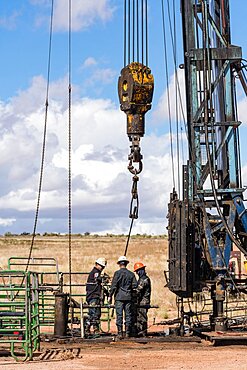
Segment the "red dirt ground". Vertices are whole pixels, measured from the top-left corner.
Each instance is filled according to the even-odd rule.
[[[73,359],[65,359],[50,361],[37,362],[35,361],[23,364],[14,363],[10,358],[0,358],[0,369],[11,370],[36,370],[40,369],[59,370],[94,370],[107,370],[112,369],[116,370],[129,369],[155,370],[166,369],[191,369],[196,370],[200,369],[207,370],[227,370],[232,369],[247,370],[246,357],[246,346],[230,346],[214,347],[199,343],[147,343],[145,344],[122,341],[107,344],[81,345],[76,345],[81,347],[80,357]]]

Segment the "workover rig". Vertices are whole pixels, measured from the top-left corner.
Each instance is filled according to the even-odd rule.
[[[193,316],[198,317],[198,310],[189,305],[189,312],[185,312],[184,301],[192,302],[199,293],[210,293],[211,306],[208,310],[210,329],[225,331],[231,325],[224,306],[225,299],[229,302],[230,296],[237,301],[237,297],[242,296],[243,321],[246,320],[246,311],[245,294],[247,290],[246,276],[241,274],[241,255],[247,256],[247,214],[242,196],[245,190],[242,185],[239,139],[239,129],[240,123],[238,119],[235,83],[237,77],[240,81],[246,94],[247,92],[246,79],[241,47],[231,44],[229,0],[181,0],[182,30],[183,35],[184,61],[180,66],[184,70],[186,95],[187,123],[185,117],[185,126],[188,145],[188,162],[182,169],[183,177],[182,200],[174,188],[168,205],[169,267],[168,287],[178,298],[182,320],[186,317],[189,325]],[[124,66],[119,79],[119,93],[121,108],[127,115],[127,131],[131,144],[129,169],[133,176],[132,198],[130,207],[131,229],[134,219],[138,217],[138,195],[137,188],[138,176],[142,169],[142,156],[140,150],[140,139],[144,134],[144,115],[151,107],[154,79],[148,66],[147,21],[141,33],[141,63],[139,60],[138,35],[135,44],[135,13],[129,2],[127,8],[125,0],[125,16],[128,20],[125,26],[124,51]],[[230,262],[231,255],[237,257],[238,275]],[[178,81],[177,70],[175,76],[180,102],[182,93]],[[164,19],[164,2],[161,1],[163,16],[163,27],[165,22],[171,22],[171,18]],[[133,10],[133,27],[130,26],[130,9]],[[167,3],[169,13],[169,2]]]
[[[189,158],[186,165],[183,165],[183,194],[181,200],[174,189],[170,197],[168,218],[169,248],[169,275],[168,288],[180,298],[182,303],[185,298],[193,299],[194,294],[210,290],[212,302],[212,311],[210,315],[210,329],[223,331],[229,328],[230,322],[224,307],[226,296],[244,294],[247,288],[246,275],[235,274],[230,263],[231,255],[247,254],[247,213],[244,205],[243,194],[245,190],[242,185],[239,140],[239,123],[237,112],[235,80],[239,79],[246,94],[247,90],[241,47],[231,44],[229,0],[181,0],[182,28],[183,32],[184,62],[180,67],[184,69],[185,77],[187,112],[187,133]]]

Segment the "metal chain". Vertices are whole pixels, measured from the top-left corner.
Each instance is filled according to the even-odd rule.
[[[139,206],[139,202],[137,184],[140,178],[136,175],[132,177],[133,182],[131,192],[132,196],[130,204],[130,209],[129,218],[133,219],[137,219],[138,218]]]
[[[129,161],[128,169],[130,173],[136,175],[141,173],[143,168],[143,166],[142,162],[143,156],[141,155],[140,142],[140,137],[136,135],[130,138],[132,145],[130,146],[131,150],[131,151],[128,157]],[[136,163],[138,163],[138,167],[136,168],[134,167],[133,162]]]
[[[125,257],[127,254],[128,248],[132,229],[133,225],[135,219],[138,219],[139,209],[138,185],[139,177],[136,175],[140,174],[143,168],[141,151],[139,145],[140,137],[136,136],[132,139],[131,152],[129,156],[128,155],[129,162],[128,169],[131,174],[134,174],[132,181],[133,181],[131,191],[131,197],[130,206],[129,217],[131,220],[129,231],[126,243],[124,255]],[[133,162],[138,164],[137,169],[133,164]]]
[[[131,233],[132,229],[134,221],[134,220],[138,218],[139,206],[139,202],[137,184],[140,178],[136,175],[132,177],[133,182],[131,192],[132,196],[131,198],[130,207],[129,218],[131,218],[131,221],[128,235],[125,248],[124,255],[125,257],[127,254],[128,249]]]

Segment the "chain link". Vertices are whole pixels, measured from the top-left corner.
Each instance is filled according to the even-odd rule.
[[[139,206],[139,201],[137,183],[138,185],[139,177],[136,175],[132,177],[133,182],[131,192],[132,196],[131,198],[130,207],[129,218],[133,219],[137,219],[138,218]]]
[[[129,217],[131,220],[129,231],[126,243],[124,255],[126,256],[127,254],[129,242],[133,225],[135,219],[138,219],[139,209],[138,185],[139,177],[140,176],[136,176],[140,174],[143,168],[141,151],[140,148],[139,143],[140,139],[139,137],[135,137],[132,141],[131,149],[131,153],[128,157],[129,161],[128,169],[130,173],[134,175],[132,178],[133,184],[132,182],[131,195]],[[133,162],[138,164],[136,168],[133,163]]]
[[[139,208],[138,187],[138,183],[139,179],[138,175],[142,172],[143,167],[141,149],[139,145],[140,143],[140,138],[139,136],[135,136],[131,138],[132,144],[130,147],[131,151],[128,157],[129,161],[128,169],[130,173],[134,175],[132,179],[133,183],[132,184],[131,195],[132,195],[130,204],[130,208],[129,217],[132,219],[137,219],[138,217]],[[136,165],[138,166],[134,166],[134,163],[138,164]]]

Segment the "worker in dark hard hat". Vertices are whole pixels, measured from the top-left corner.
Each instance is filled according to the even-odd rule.
[[[109,294],[109,303],[111,305],[113,294],[115,298],[116,320],[116,324],[118,333],[118,337],[121,339],[123,336],[123,314],[125,314],[125,329],[126,337],[129,337],[131,334],[131,326],[132,322],[131,311],[133,292],[137,286],[137,282],[134,273],[127,269],[127,265],[129,262],[126,256],[121,256],[118,260],[119,269],[114,274]]]
[[[102,288],[102,280],[101,273],[106,266],[107,262],[105,258],[100,257],[95,261],[95,265],[90,273],[89,273],[86,285],[86,299],[88,304],[92,306],[98,306],[101,304]],[[89,316],[86,322],[85,330],[85,334],[87,337],[90,333],[90,327],[93,326],[94,334],[99,333],[100,323],[101,311],[101,307],[89,307]]]
[[[141,262],[138,262],[134,264],[134,271],[138,275],[139,279],[138,279],[136,292],[137,296],[137,313],[136,321],[137,335],[140,336],[146,336],[147,334],[147,329],[148,315],[147,317],[148,309],[147,305],[148,306],[150,305],[151,289],[151,283],[150,279],[147,275],[145,269],[146,266]],[[139,306],[147,306],[145,307],[138,307]]]

